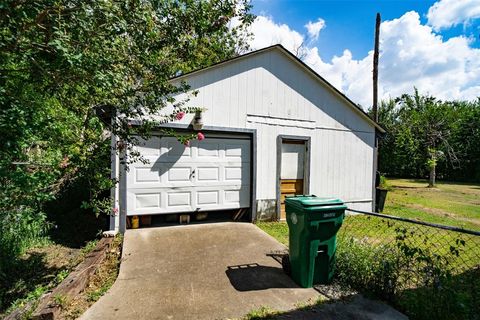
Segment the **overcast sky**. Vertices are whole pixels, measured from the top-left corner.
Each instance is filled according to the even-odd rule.
[[[373,38],[376,12],[382,13],[379,95],[384,99],[413,91],[414,85],[423,93],[428,93],[443,99],[473,99],[480,95],[480,0],[336,0],[252,0],[253,12],[258,16],[251,28],[255,37],[251,42],[252,49],[258,49],[274,44],[279,43],[296,54],[299,46],[303,43],[302,59],[321,75],[352,99],[366,108],[371,105],[371,79]]]

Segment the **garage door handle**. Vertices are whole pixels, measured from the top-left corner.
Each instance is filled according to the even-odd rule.
[[[191,173],[190,178],[195,178],[195,168]]]

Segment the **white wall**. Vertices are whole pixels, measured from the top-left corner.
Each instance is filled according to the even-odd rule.
[[[257,200],[270,200],[276,198],[276,164],[277,158],[276,141],[278,135],[311,136],[311,159],[310,192],[319,196],[337,196],[348,202],[353,201],[350,206],[359,209],[372,210],[374,128],[340,96],[317,79],[277,48],[272,49],[182,77],[194,89],[200,91],[187,105],[208,108],[203,117],[205,126],[248,128],[257,129],[257,185],[256,196]],[[188,124],[191,120],[191,116],[181,121]]]

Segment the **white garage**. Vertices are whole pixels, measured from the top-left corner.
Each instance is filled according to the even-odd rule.
[[[142,141],[136,149],[149,161],[145,164],[140,162],[132,164],[127,174],[127,215],[159,214],[246,208],[250,207],[250,182],[251,144],[249,138],[212,138],[202,141],[193,141],[189,147],[179,143],[177,139],[172,137],[162,137],[156,136],[147,141]]]
[[[285,197],[294,194],[314,194],[318,196],[337,197],[345,201],[349,207],[362,210],[373,210],[375,196],[376,136],[385,131],[356,104],[280,45],[276,45],[228,60],[172,79],[172,84],[185,81],[196,94],[190,97],[189,105],[204,107],[202,132],[206,140],[195,141],[187,148],[174,138],[156,132],[151,139],[139,143],[137,150],[149,161],[145,164],[140,162],[132,164],[128,169],[123,165],[118,154],[112,154],[112,176],[121,182],[112,190],[116,215],[111,218],[111,229],[124,231],[127,215],[157,215],[246,209],[245,219],[251,220],[276,220],[285,218],[283,203]],[[161,126],[189,133],[194,132],[193,114],[179,121]],[[113,135],[112,145],[118,143]],[[181,101],[185,96],[181,94],[177,98]]]

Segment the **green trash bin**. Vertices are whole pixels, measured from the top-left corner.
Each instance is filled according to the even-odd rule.
[[[287,222],[289,227],[289,256],[291,276],[296,283],[305,288],[311,287],[315,284],[322,284],[329,283],[333,276],[335,264],[336,240],[336,235],[343,222],[346,207],[342,200],[334,198],[322,198],[314,196],[296,196],[294,197],[287,197],[285,200]]]

